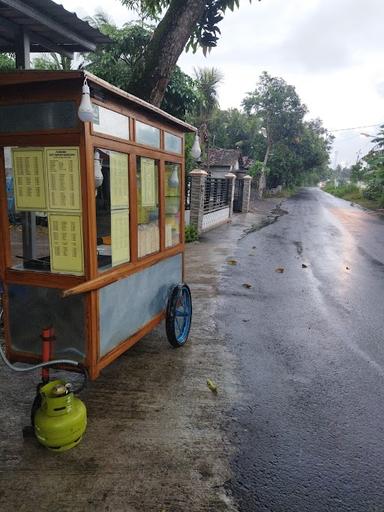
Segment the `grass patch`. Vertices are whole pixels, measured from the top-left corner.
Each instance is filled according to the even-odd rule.
[[[356,185],[350,184],[336,187],[332,185],[326,185],[323,190],[335,196],[360,205],[364,207],[372,210],[376,210],[382,207],[381,201],[367,198],[363,196],[363,191],[359,189]]]
[[[190,243],[199,240],[199,236],[196,227],[191,225],[187,225],[186,227],[185,225],[185,242],[188,243]]]
[[[288,187],[283,189],[281,190],[283,191],[273,194],[268,191],[266,191],[264,197],[267,198],[288,198],[295,194],[297,192],[298,188],[299,187]]]

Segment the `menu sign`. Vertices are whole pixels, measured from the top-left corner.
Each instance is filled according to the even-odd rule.
[[[141,157],[140,161],[141,181],[141,205],[147,207],[152,207],[156,206],[156,182],[155,161],[152,159]]]
[[[111,209],[128,208],[129,204],[128,187],[128,156],[129,155],[110,151],[110,175],[111,197]]]
[[[84,271],[83,264],[83,249],[82,238],[81,215],[48,214],[50,242],[50,251],[51,271],[59,273],[68,273],[82,275]]]
[[[13,149],[13,165],[14,179],[15,201],[16,209],[20,211],[45,211],[46,205],[44,165],[44,150],[40,148],[38,149]]]
[[[129,214],[128,210],[116,210],[111,212],[111,231],[112,253],[112,267],[130,260],[129,228]]]
[[[73,148],[46,148],[46,155],[47,177],[48,199],[48,210],[65,211],[81,211],[80,178],[79,148]]]

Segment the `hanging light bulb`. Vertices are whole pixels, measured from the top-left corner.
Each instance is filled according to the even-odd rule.
[[[201,149],[199,139],[198,132],[196,131],[193,145],[191,149],[191,154],[193,158],[197,160],[201,155]]]
[[[90,98],[90,89],[87,83],[87,78],[85,78],[83,83],[82,92],[82,97],[80,105],[78,111],[78,115],[81,121],[86,122],[91,122],[93,119],[93,109],[92,104]]]
[[[102,165],[99,151],[95,151],[94,156],[94,172],[95,186],[96,192],[97,194],[97,189],[101,186],[103,182]]]
[[[175,164],[173,167],[173,170],[170,177],[168,181],[169,186],[173,188],[177,188],[179,185],[179,179],[178,174],[177,167]]]

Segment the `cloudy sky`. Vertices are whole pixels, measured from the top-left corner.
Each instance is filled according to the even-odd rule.
[[[326,128],[333,131],[336,138],[331,163],[351,164],[370,149],[370,139],[360,133],[377,134],[378,125],[384,123],[384,68],[382,61],[384,46],[383,28],[384,10],[384,0],[269,0],[255,1],[241,0],[239,10],[227,14],[220,26],[222,35],[217,48],[205,59],[200,51],[194,55],[190,53],[182,55],[178,63],[185,72],[192,74],[195,66],[215,66],[224,73],[225,80],[220,88],[220,103],[222,108],[239,107],[245,93],[254,89],[259,76],[264,69],[274,76],[280,76],[295,87],[303,102],[309,107],[310,117],[321,117]],[[116,0],[87,0],[86,8],[81,0],[55,0],[82,17],[104,9],[119,26],[134,16]]]

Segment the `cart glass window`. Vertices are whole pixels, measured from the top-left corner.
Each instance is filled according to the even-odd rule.
[[[166,151],[181,154],[182,152],[182,141],[181,137],[172,134],[168,132],[164,132],[164,147]]]
[[[93,128],[94,132],[105,134],[110,136],[128,140],[130,136],[129,129],[129,119],[127,116],[98,105],[93,105],[94,116],[93,119]]]
[[[79,147],[61,147],[21,148],[5,149],[8,212],[10,223],[11,255],[11,265],[15,268],[68,274],[83,275],[84,269],[81,202],[80,168]]]
[[[159,129],[136,120],[136,142],[140,144],[147,145],[156,148],[160,148],[160,131]]]
[[[181,180],[181,168],[180,164],[177,164],[166,162],[165,167],[165,247],[170,247],[180,243],[180,222]]]
[[[29,132],[43,130],[66,129],[74,129],[78,124],[77,107],[75,102],[71,101],[64,101],[60,102],[51,102],[9,105],[0,105],[0,133],[6,133]]]
[[[137,204],[138,226],[138,257],[142,257],[148,254],[154,253],[160,251],[159,222],[159,188],[158,183],[159,165],[158,161],[149,158],[137,157]]]
[[[96,194],[97,240],[98,268],[104,270],[130,261],[129,213],[129,189],[128,154],[101,149],[96,149],[94,155]]]

